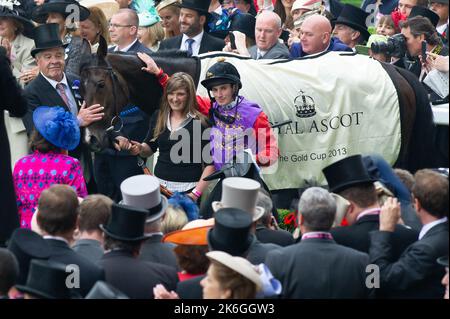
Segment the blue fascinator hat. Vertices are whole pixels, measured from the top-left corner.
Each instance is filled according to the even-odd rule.
[[[40,106],[33,113],[33,121],[36,129],[47,141],[62,149],[71,151],[77,147],[80,141],[80,131],[77,119],[72,113],[67,111],[62,107],[58,106],[56,107]]]

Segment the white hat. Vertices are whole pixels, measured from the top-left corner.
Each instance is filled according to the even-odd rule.
[[[252,265],[247,259],[240,257],[236,257],[222,251],[212,251],[205,254],[210,259],[215,261],[229,268],[243,276],[251,281],[256,284],[257,289],[255,290],[260,291],[263,285],[258,271],[256,266]]]
[[[292,6],[291,12],[295,10],[300,9],[312,10],[319,9],[321,5],[321,0],[296,0]]]
[[[240,177],[231,177],[223,180],[222,187],[222,195],[220,203],[216,201],[212,202],[212,207],[215,212],[223,208],[238,208],[251,214],[254,222],[258,220],[264,215],[264,208],[256,206],[257,199],[259,190],[261,186],[259,182],[251,179]]]
[[[88,9],[92,7],[98,7],[105,15],[108,22],[114,14],[118,12],[119,8],[119,4],[114,0],[80,0],[79,3],[83,6],[88,8]]]
[[[149,175],[137,175],[128,178],[121,183],[120,187],[123,199],[123,200],[120,204],[128,205],[134,207],[148,210],[149,214],[146,220],[147,223],[157,220],[164,214],[168,205],[168,200],[160,192],[160,185],[159,181],[156,177]]]

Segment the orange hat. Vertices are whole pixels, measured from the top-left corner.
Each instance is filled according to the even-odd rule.
[[[207,236],[208,231],[214,226],[214,220],[215,219],[211,218],[207,220],[200,219],[190,222],[184,226],[182,230],[175,231],[165,235],[162,242],[170,242],[179,245],[195,245],[206,246],[208,245]]]

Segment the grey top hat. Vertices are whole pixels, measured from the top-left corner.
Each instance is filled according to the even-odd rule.
[[[160,186],[159,181],[156,177],[149,175],[137,175],[128,178],[122,182],[121,186],[120,186],[123,199],[122,204],[142,209],[147,210],[148,214],[146,221],[148,223],[157,220],[163,216],[168,206],[168,200],[160,192]]]

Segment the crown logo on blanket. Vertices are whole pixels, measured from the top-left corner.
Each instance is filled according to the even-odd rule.
[[[9,10],[13,10],[14,6],[19,6],[21,3],[19,1],[15,0],[0,0],[0,5],[1,7],[5,7],[9,9]]]
[[[294,105],[296,109],[296,116],[302,118],[307,118],[316,115],[315,104],[314,99],[310,96],[304,94],[306,93],[302,90],[299,90],[299,95],[295,98],[294,103]]]

